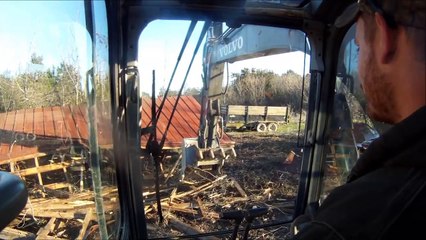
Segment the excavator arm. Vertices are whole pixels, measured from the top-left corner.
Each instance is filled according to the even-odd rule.
[[[200,125],[198,143],[200,147],[205,148],[216,147],[220,145],[218,133],[218,129],[221,124],[221,113],[220,109],[221,103],[221,97],[224,93],[222,88],[224,77],[225,64],[259,57],[305,50],[306,42],[306,38],[303,32],[296,30],[277,28],[266,26],[244,25],[224,29],[223,23],[219,22],[214,22],[207,33],[204,49],[203,60],[203,67],[204,73],[202,95]]]

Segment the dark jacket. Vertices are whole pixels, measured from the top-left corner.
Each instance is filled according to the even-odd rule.
[[[346,184],[335,189],[325,200],[316,213],[312,221],[297,234],[294,239],[342,240],[397,239],[426,239],[426,105],[403,121],[394,126],[370,145],[357,162],[353,168]]]

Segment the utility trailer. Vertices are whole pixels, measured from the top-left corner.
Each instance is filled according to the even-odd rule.
[[[234,122],[239,120],[243,120],[244,124],[237,129],[242,130],[250,130],[260,132],[277,132],[279,124],[288,123],[289,119],[289,106],[261,106],[239,105],[227,105],[222,108],[222,113],[224,117],[225,121],[225,129],[233,128],[227,125],[227,123]]]

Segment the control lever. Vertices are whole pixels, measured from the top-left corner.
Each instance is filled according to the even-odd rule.
[[[222,212],[220,213],[220,217],[221,219],[234,220],[235,224],[234,229],[232,235],[230,239],[233,240],[235,240],[237,237],[238,232],[239,228],[240,225],[245,216],[245,214],[240,210],[235,210],[237,211]]]
[[[247,240],[249,231],[250,231],[253,220],[258,217],[264,215],[268,213],[268,208],[252,208],[254,209],[247,210],[245,213],[245,219],[247,223],[245,229],[243,240]]]
[[[226,212],[221,212],[220,215],[220,219],[234,220],[235,224],[234,229],[232,235],[230,239],[233,240],[237,239],[238,231],[239,231],[239,227],[244,219],[246,220],[246,224],[244,232],[244,236],[242,239],[246,240],[248,238],[248,234],[251,228],[251,225],[254,219],[267,213],[268,213],[268,208],[252,208],[254,209],[244,210],[238,210]]]

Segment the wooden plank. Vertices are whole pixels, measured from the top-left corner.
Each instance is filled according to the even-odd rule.
[[[211,159],[209,160],[198,160],[197,162],[197,166],[207,166],[216,165],[220,164],[220,160],[215,159]]]
[[[189,119],[191,119],[192,115],[182,116],[183,112],[181,114],[182,108],[179,106],[183,104],[183,100],[181,99],[180,99],[177,106],[176,105],[176,110],[174,114],[173,120],[172,122],[173,124],[179,132],[179,133],[183,138],[196,137],[198,136],[197,131],[196,131],[192,129],[190,124],[188,124]],[[167,99],[167,100],[172,108],[176,104],[177,98],[178,97],[172,97]]]
[[[52,110],[52,114],[53,120],[55,127],[55,136],[65,139],[69,136],[62,113],[62,111],[61,107],[55,106],[51,108]]]
[[[88,106],[85,104],[81,104],[77,106],[79,107],[77,108],[79,108],[83,118],[86,123],[88,123],[89,119],[88,118]]]
[[[151,125],[152,124],[151,119],[152,121],[151,112],[151,99],[146,97],[144,97],[142,98],[141,107],[141,127],[145,128],[146,127]]]
[[[45,210],[48,211],[66,211],[71,210],[83,213],[87,208],[91,208],[95,207],[95,203],[93,201],[85,200],[81,200],[73,195],[71,195],[70,198],[66,199],[50,199],[46,201],[35,202],[34,204],[34,200],[31,207],[31,205],[27,205],[28,208],[34,207],[41,211]],[[84,210],[83,212],[79,210]]]
[[[189,195],[193,195],[211,188],[214,187],[217,182],[221,181],[227,177],[227,175],[222,175],[224,176],[221,176],[212,181],[202,185],[196,188],[186,192],[178,194],[175,195],[175,198],[181,198]]]
[[[185,101],[185,102],[189,107],[193,113],[196,118],[197,122],[199,122],[200,121],[201,107],[199,102],[193,97],[188,97]]]
[[[245,115],[246,113],[246,106],[242,105],[228,105],[227,114],[230,115]]]
[[[22,152],[22,144],[26,139],[26,135],[24,132],[25,111],[25,110],[16,110],[14,129],[12,130],[14,131],[16,144],[14,146],[14,151],[18,152]]]
[[[53,217],[63,219],[74,219],[78,217],[78,215],[82,215],[84,213],[79,213],[73,210],[63,211],[55,210],[57,211],[52,210],[48,210],[44,209],[41,210],[34,208],[34,210],[30,211],[28,211],[27,215],[38,217],[51,218]]]
[[[97,121],[96,119],[97,127],[97,131],[98,143],[101,148],[111,148],[113,143],[113,136],[112,138],[113,131],[111,116],[111,105],[106,103],[99,103],[96,108],[97,114]]]
[[[9,144],[6,143],[7,139],[6,141],[5,136],[7,136],[7,133],[4,128],[5,128],[5,125],[7,117],[7,112],[3,112],[5,113],[0,113],[0,140],[1,138],[0,145],[0,154],[6,154],[9,149]]]
[[[185,137],[196,137],[198,133],[200,115],[200,104],[191,96],[182,96],[177,107],[177,111],[175,113],[174,118],[165,142],[164,149],[175,149],[181,147],[182,139]],[[172,109],[177,97],[168,97],[163,110],[160,115],[160,120],[157,125],[157,139],[160,140],[167,125],[167,122],[170,117]],[[151,124],[150,122],[151,108],[151,99],[144,97],[142,105],[142,126],[146,127]],[[145,147],[148,136],[148,133],[141,138],[142,149]],[[157,110],[161,102],[162,98],[156,99]],[[229,140],[229,137],[225,135],[221,141],[225,140]]]
[[[72,185],[66,182],[59,182],[57,183],[48,184],[44,185],[44,187],[55,190],[58,189],[68,188]]]
[[[34,109],[25,109],[25,110],[24,130],[23,130],[26,135],[26,139],[28,143],[27,145],[23,146],[22,147],[22,155],[27,154],[38,151],[37,150],[36,143],[31,141],[36,140],[37,136],[34,133]]]
[[[53,121],[52,108],[50,107],[44,107],[43,110],[44,132],[46,136],[56,136],[55,133],[55,126]]]
[[[266,107],[267,106],[248,106],[248,115],[256,115],[263,116],[265,115]]]
[[[43,136],[45,135],[44,130],[44,120],[43,109],[41,108],[38,108],[34,109],[34,126],[33,124],[34,133],[38,136]]]
[[[24,131],[26,133],[34,133],[34,109],[25,109],[25,114]]]
[[[20,109],[22,110],[17,110],[16,113],[15,117],[14,132],[21,133],[25,132],[24,131],[25,112],[25,110]]]
[[[285,117],[287,114],[287,107],[280,107],[272,106],[268,106],[267,109],[267,115],[270,116],[281,116]]]
[[[192,98],[194,97],[186,96],[182,96],[182,97],[177,108],[177,112],[184,120],[184,122],[191,133],[191,135],[194,133],[198,134],[199,126],[199,120],[200,116],[192,112],[189,108],[187,103],[185,102],[191,101],[190,98],[194,99]],[[198,111],[200,107],[201,106],[192,104],[194,109],[195,108],[199,108],[197,109]],[[175,98],[177,97],[172,97]]]
[[[40,185],[43,186],[43,180],[40,172],[37,173],[38,180]],[[39,166],[39,162],[37,157],[34,158],[36,168],[40,167]],[[42,196],[45,197],[45,193],[43,192],[42,191]]]
[[[3,129],[2,138],[2,142],[7,142],[8,144],[1,149],[0,155],[7,154],[11,154],[13,150],[10,145],[14,142],[15,138],[14,140],[15,135],[13,131],[15,120],[16,111],[9,111],[11,112],[7,112],[7,113],[4,126]]]
[[[206,211],[206,210],[202,201],[200,197],[198,195],[196,199],[199,207],[200,216],[201,215],[204,219]]]
[[[82,137],[83,143],[85,143],[88,147],[89,143],[89,128],[88,109],[88,105],[86,104],[81,104],[76,107],[76,109],[77,107],[80,111],[82,118],[83,121],[81,125],[80,123],[78,128]],[[96,122],[95,123],[96,125]]]
[[[16,229],[10,228],[11,227],[7,227],[0,231],[0,239],[19,239],[21,240],[28,239],[26,240],[35,239],[36,236],[32,233]]]
[[[4,127],[6,120],[7,116],[7,112],[2,112],[4,113],[0,113],[0,129],[4,129]]]
[[[82,140],[88,141],[88,135],[89,137],[88,131],[88,127],[87,123],[84,118],[84,116],[79,107],[77,106],[72,106],[71,108],[73,117],[76,123],[76,127]]]
[[[5,130],[12,132],[13,132],[14,128],[15,122],[16,111],[11,111],[7,113],[7,116],[5,124],[4,129]]]
[[[172,123],[176,128],[180,136],[182,136],[182,138],[178,141],[183,143],[183,139],[186,138],[193,137],[197,137],[198,135],[190,126],[188,123],[189,119],[193,117],[190,115],[186,116],[182,116],[179,112],[180,107],[178,106],[182,104],[183,104],[183,100],[181,98],[178,103],[179,104],[176,108],[172,121]],[[171,97],[166,101],[169,101],[171,109],[171,111],[176,103],[177,97]]]
[[[64,175],[65,177],[67,182],[70,182],[70,179],[68,174],[67,173],[67,169],[65,166],[61,169],[63,169]],[[71,194],[73,191],[73,189],[71,185],[70,186],[69,184],[68,189]]]
[[[15,163],[19,161],[30,160],[31,160],[35,157],[40,157],[48,155],[45,153],[33,153],[35,154],[30,154],[22,156],[11,158],[4,161],[0,161],[0,165],[3,164],[14,162]]]
[[[200,125],[201,110],[201,106],[200,104],[194,97],[190,96],[184,96],[183,101],[181,105],[183,110],[185,111],[185,115],[190,116],[187,118],[191,121],[187,121],[189,125],[191,125],[195,131],[196,135],[194,136],[198,136],[198,132]]]
[[[165,145],[170,145],[170,144],[179,142],[182,137],[180,136],[176,136],[171,132],[176,131],[176,130],[172,124],[170,128],[167,133],[165,132],[167,128],[169,117],[170,119],[170,106],[169,106],[165,103],[162,110],[159,118],[157,124],[158,129],[162,129],[160,131],[164,133],[160,135],[157,132],[157,138],[159,141],[163,138],[163,134],[167,134],[166,138]],[[159,105],[160,101],[161,103],[162,98],[157,99],[157,104]]]
[[[48,234],[54,230],[56,218],[52,217],[45,226],[41,227],[38,231],[37,234],[37,238],[35,239],[44,239],[48,238]]]
[[[241,195],[241,196],[245,198],[248,197],[248,196],[241,186],[236,180],[237,179],[232,178],[231,177],[232,181],[233,184]]]
[[[92,216],[93,209],[91,208],[90,207],[87,211],[86,215],[82,224],[82,229],[81,229],[79,234],[77,238],[78,239],[83,239],[84,236],[87,230],[89,224],[92,219],[93,214]]]
[[[173,116],[173,119],[171,119],[171,115],[173,107],[173,105],[169,103],[166,99],[162,112],[164,116],[158,120],[161,122],[163,122],[165,127],[164,130],[165,131],[167,127],[168,123],[170,119],[172,120],[170,126],[168,132],[166,132],[167,136],[166,135],[168,141],[179,143],[183,141],[183,137],[177,128],[175,121],[175,116]]]
[[[174,173],[182,159],[182,154],[180,154],[174,165],[171,170],[167,175],[166,179],[165,179],[164,183],[168,183],[167,182],[171,176],[173,176]]]
[[[141,126],[145,127],[152,126],[151,107],[152,106],[151,102],[151,98],[142,98],[144,99],[142,109],[143,113],[142,118],[143,125]],[[157,140],[158,141],[160,140],[164,133],[166,126],[163,121],[158,121],[156,130]],[[147,134],[142,137],[141,142],[142,148],[145,148],[149,137],[149,134]],[[156,110],[157,112],[161,101],[161,98],[157,98],[159,99],[156,99]],[[163,113],[161,116],[160,114],[160,119],[165,117]],[[165,145],[166,147],[167,143],[167,141]]]
[[[140,126],[142,129],[145,128],[150,127],[152,126],[151,111],[151,99],[146,97],[142,97],[141,110],[140,109],[141,115],[141,121]],[[150,134],[148,133],[144,133],[141,137],[141,148],[145,149],[146,147],[147,142],[148,142]],[[157,129],[157,135],[158,133],[158,127]]]
[[[246,107],[248,115],[259,115],[264,116],[266,112],[268,114],[266,115],[282,116],[286,116],[287,107],[269,106],[254,106],[234,105],[228,105],[228,115],[245,115],[246,111]]]
[[[71,110],[70,106],[64,106],[63,108],[62,106],[62,111],[65,127],[67,130],[67,134],[69,134],[68,136],[73,139],[80,139],[81,137],[77,129],[77,123],[76,123]]]
[[[188,214],[195,215],[198,213],[196,210],[192,209],[190,203],[185,203],[178,205],[172,204],[168,202],[161,202],[161,205],[163,209],[167,210],[167,212],[173,211],[175,212],[179,212]]]
[[[65,163],[65,162],[63,163],[58,163],[50,164],[32,168],[24,169],[17,172],[19,174],[22,176],[35,175],[33,174],[48,172],[56,170],[64,169],[62,168],[69,166],[69,163]]]
[[[202,233],[203,232],[194,227],[179,220],[175,217],[170,214],[167,215],[167,216],[169,220],[169,223],[176,229],[188,235],[193,235]],[[201,237],[197,239],[206,240],[217,240],[218,238],[210,236],[206,236],[208,237]]]

